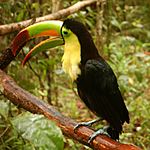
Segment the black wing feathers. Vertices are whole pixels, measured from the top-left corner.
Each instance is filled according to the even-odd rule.
[[[102,60],[88,60],[85,65],[81,70],[82,71],[81,75],[78,79],[77,86],[79,95],[81,98],[89,108],[99,116],[100,116],[109,122],[112,127],[120,133],[122,130],[122,125],[125,121],[129,123],[129,119],[128,112],[124,103],[123,99],[119,90],[116,78],[112,70],[106,62]]]

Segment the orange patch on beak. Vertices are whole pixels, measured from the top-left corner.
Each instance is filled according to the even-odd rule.
[[[47,36],[60,36],[60,35],[57,31],[53,30],[46,30],[48,31],[44,31],[39,34],[36,35],[36,37]]]

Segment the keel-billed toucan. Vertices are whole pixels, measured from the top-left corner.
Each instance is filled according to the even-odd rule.
[[[64,22],[60,21],[47,21],[39,23],[34,24],[22,30],[15,38],[12,43],[13,54],[16,55],[25,44],[29,40],[33,38],[44,36],[49,36],[49,39],[45,40],[34,47],[26,56],[23,62],[24,65],[26,61],[37,53],[48,49],[56,46],[63,45],[64,47],[64,53],[62,59],[62,66],[65,72],[71,77],[72,81],[76,83],[79,96],[88,108],[95,114],[108,122],[109,126],[103,130],[98,130],[91,139],[92,139],[99,133],[103,133],[104,130],[111,138],[115,139],[119,139],[119,135],[122,131],[122,126],[125,122],[129,123],[129,115],[118,86],[117,80],[111,68],[104,59],[100,56],[91,36],[84,25],[81,23],[72,19],[66,19]],[[77,128],[81,125],[87,125],[88,123],[81,123]]]

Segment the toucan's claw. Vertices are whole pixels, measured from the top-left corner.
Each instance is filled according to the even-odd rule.
[[[77,124],[74,128],[74,132],[76,133],[79,127],[84,126],[90,127],[95,123],[100,121],[102,119],[97,119],[90,121],[86,122],[82,122]]]
[[[101,129],[99,129],[91,135],[88,141],[89,145],[96,137],[97,136],[100,134],[103,134],[108,136],[109,137],[111,136],[107,133],[107,129],[108,127],[108,126]]]

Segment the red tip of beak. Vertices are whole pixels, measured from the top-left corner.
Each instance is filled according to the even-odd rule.
[[[27,30],[24,30],[22,31],[16,36],[11,45],[13,55],[16,56],[16,55],[26,43],[29,39],[30,35],[29,37],[29,34]]]
[[[26,63],[30,58],[30,56],[32,52],[29,52],[25,57],[22,63],[23,67]]]

